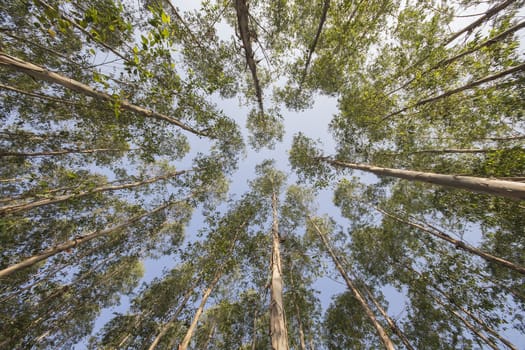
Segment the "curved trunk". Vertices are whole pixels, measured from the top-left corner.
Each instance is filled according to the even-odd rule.
[[[426,172],[389,168],[385,168],[371,165],[345,162],[326,158],[319,158],[335,166],[370,172],[380,176],[390,176],[415,181],[425,182],[450,187],[468,190],[475,192],[489,194],[519,200],[525,200],[525,184],[511,181],[496,180],[487,178],[456,175],[448,175]]]

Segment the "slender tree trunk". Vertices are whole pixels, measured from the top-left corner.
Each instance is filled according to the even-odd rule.
[[[30,152],[4,152],[0,151],[0,157],[6,157],[10,156],[19,157],[35,157],[50,156],[54,156],[68,154],[89,154],[107,152],[121,152],[126,151],[122,149],[106,148],[100,148],[98,149],[66,149],[55,151]]]
[[[436,297],[432,295],[431,294],[432,299],[433,299],[440,305],[456,316],[468,329],[484,342],[493,349],[495,350],[499,350],[498,346],[491,340],[488,338],[475,327],[464,317],[455,310],[449,307],[442,301]]]
[[[212,325],[209,333],[205,343],[203,347],[202,346],[202,350],[206,350],[208,347],[208,346],[213,338],[213,336],[216,330],[216,325],[215,321]]]
[[[212,292],[222,276],[224,272],[225,266],[228,260],[225,260],[219,268],[216,273],[209,287],[205,291],[202,297],[201,302],[187,331],[185,336],[182,341],[179,345],[177,350],[187,350],[188,347],[200,317],[202,314],[207,301]],[[227,259],[233,255],[239,232],[240,229],[244,228],[247,223],[246,221],[239,226],[239,230],[235,233],[230,249],[229,256],[228,254]]]
[[[35,265],[35,264],[59,253],[76,247],[84,243],[92,240],[101,236],[107,235],[116,231],[127,228],[134,223],[146,217],[161,211],[175,204],[175,201],[158,207],[151,211],[140,215],[135,216],[121,224],[103,230],[93,231],[85,235],[79,236],[74,239],[46,250],[29,258],[27,258],[20,262],[12,265],[4,269],[0,270],[0,277],[4,277],[28,267]]]
[[[516,2],[516,0],[507,0],[490,8],[484,15],[469,25],[461,29],[455,33],[444,42],[443,45],[444,47],[453,41],[461,35],[467,32],[471,32],[475,28],[489,19],[510,5]]]
[[[324,0],[322,12],[317,31],[313,41],[308,51],[308,55],[305,64],[299,85],[302,86],[307,75],[309,66],[314,52],[320,37],[324,24],[326,20],[328,11],[330,6],[330,0]]]
[[[212,292],[223,274],[223,269],[221,268],[215,275],[213,280],[203,294],[200,304],[187,331],[185,336],[179,346],[179,350],[187,350],[188,347],[200,317],[202,314],[207,301]]]
[[[390,328],[400,339],[408,350],[414,350],[414,349],[405,335],[401,330],[396,323],[388,314],[376,299],[371,292],[367,286],[363,282],[363,288],[368,296],[369,299],[371,300],[383,317],[387,322]]]
[[[163,325],[160,331],[157,335],[154,340],[148,348],[148,350],[152,350],[156,348],[159,343],[161,339],[168,331],[172,325],[176,322],[179,315],[182,311],[186,305],[190,298],[193,292],[193,285],[186,293],[181,303],[176,310],[173,315],[168,322]]]
[[[306,350],[306,345],[304,331],[302,321],[300,314],[300,311],[297,305],[297,304],[294,303],[296,314],[296,315],[298,322],[298,328],[299,326],[298,333],[299,331],[300,349],[302,350]]]
[[[270,301],[270,334],[272,346],[272,350],[288,350],[288,337],[285,318],[285,313],[283,299],[283,293],[282,266],[280,254],[280,240],[278,224],[277,199],[277,195],[274,190],[272,193],[272,248],[271,271],[272,275],[270,289],[271,298]]]
[[[425,280],[425,283],[430,286],[446,299],[450,304],[454,306],[468,316],[485,330],[504,344],[511,350],[517,350],[517,347],[507,339],[503,337],[496,331],[488,325],[482,320],[467,309],[456,302],[454,298],[447,293],[441,288],[410,266],[405,264],[401,264],[401,266],[415,274],[420,278]],[[432,297],[437,301],[437,297],[433,296]],[[444,303],[440,301],[440,305],[444,305]]]
[[[57,73],[52,72],[44,68],[9,55],[0,51],[0,65],[2,65],[26,74],[36,79],[42,80],[59,85],[87,96],[97,99],[111,102],[116,101],[112,95],[98,91],[85,84]],[[121,109],[142,115],[147,118],[151,118],[168,122],[194,134],[200,136],[209,136],[204,133],[190,127],[177,119],[136,105],[125,100],[119,101]]]
[[[312,224],[323,244],[326,249],[331,257],[339,272],[345,281],[348,287],[352,292],[354,296],[358,301],[361,305],[366,314],[376,330],[380,338],[384,345],[386,350],[394,350],[395,348],[393,343],[388,335],[376,318],[374,314],[361,294],[357,289],[352,281],[346,272],[343,268],[341,263],[331,247],[328,242],[325,236],[312,218],[308,215],[308,219]]]
[[[246,0],[234,0],[238,23],[239,32],[243,45],[245,53],[246,59],[247,64],[251,72],[255,90],[256,96],[261,114],[264,115],[264,111],[262,95],[262,90],[260,86],[260,82],[257,73],[257,68],[251,43],[251,39],[248,20],[249,16],[248,6],[247,5]]]
[[[408,153],[409,154],[419,154],[423,153],[440,154],[444,153],[447,154],[465,153],[469,154],[486,153],[490,153],[500,151],[497,149],[457,149],[451,148],[453,149],[431,149],[419,150]]]
[[[257,338],[257,307],[255,308],[253,325],[252,342],[252,350],[256,350]]]
[[[420,181],[444,186],[457,188],[482,193],[520,200],[525,200],[525,184],[511,181],[505,181],[479,177],[452,175],[448,175],[426,172],[389,168],[385,168],[371,165],[345,162],[326,158],[319,158],[322,160],[337,167],[349,168],[373,173],[380,176],[390,176],[415,181]]]
[[[42,99],[67,105],[73,105],[77,106],[81,105],[80,103],[69,101],[54,97],[42,94],[31,92],[25,91],[11,86],[5,85],[0,83],[0,89],[2,89],[12,91],[21,94],[29,96],[40,99]]]
[[[455,239],[434,227],[428,228],[420,224],[409,221],[398,217],[379,208],[374,206],[375,209],[385,215],[397,221],[418,229],[431,235],[446,241],[454,245],[457,249],[461,249],[470,253],[478,256],[489,262],[496,263],[504,266],[522,274],[525,274],[525,267],[513,263],[509,261],[482,251],[467,244],[460,240]]]
[[[422,73],[422,75],[426,74],[434,70],[447,65],[463,57],[479,50],[485,47],[491,46],[504,38],[509,35],[514,33],[519,30],[525,27],[525,21],[523,21],[503,32],[493,37],[488,39],[482,43],[472,48],[465,50],[454,56],[447,59],[444,59]],[[403,84],[394,90],[388,93],[388,96],[408,86],[417,79],[413,77]]]
[[[0,207],[0,214],[11,214],[32,209],[46,205],[60,203],[72,199],[76,199],[97,193],[109,191],[113,191],[133,188],[153,183],[164,180],[187,173],[189,171],[178,171],[140,181],[119,185],[103,186],[95,188],[91,190],[82,191],[75,193],[71,193],[50,198],[46,198],[32,202],[23,204],[18,204]]]
[[[427,98],[420,100],[413,104],[398,110],[389,114],[379,121],[382,122],[390,118],[406,111],[409,109],[421,106],[447,97],[464,91],[472,89],[478,86],[483,84],[506,76],[511,74],[525,70],[525,63],[521,64],[507,69],[507,70],[470,82],[463,86],[454,89],[448,90],[439,95],[432,97]]]

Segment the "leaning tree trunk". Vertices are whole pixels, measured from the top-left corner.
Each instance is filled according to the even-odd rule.
[[[152,215],[169,207],[175,204],[177,202],[171,202],[158,207],[153,210],[140,215],[135,216],[121,224],[113,227],[102,230],[93,231],[85,235],[78,236],[74,239],[48,249],[39,254],[37,254],[18,263],[12,265],[4,269],[0,270],[0,277],[4,277],[28,267],[35,265],[35,264],[59,253],[65,251],[75,248],[80,245],[97,238],[128,227],[134,223],[148,216]]]
[[[190,298],[193,292],[193,285],[186,293],[181,303],[176,310],[170,320],[163,325],[160,331],[157,335],[154,340],[148,348],[148,350],[154,350],[157,346],[162,338],[168,331],[172,325],[176,322],[179,315],[182,311],[186,305]]]
[[[60,203],[72,199],[76,199],[97,193],[111,191],[123,190],[142,186],[164,180],[187,173],[189,171],[178,171],[143,180],[125,184],[117,185],[110,185],[97,187],[90,190],[80,191],[75,193],[71,193],[49,198],[47,198],[27,203],[11,205],[0,207],[0,214],[12,214],[23,211],[34,209],[46,205]]]
[[[272,227],[272,248],[271,271],[272,275],[270,289],[271,287],[270,314],[270,334],[272,346],[272,350],[288,350],[288,338],[285,318],[285,314],[283,300],[283,292],[282,267],[280,253],[280,240],[278,224],[277,203],[277,195],[274,190],[272,193],[272,214],[273,218]]]
[[[501,265],[511,269],[522,274],[525,274],[525,267],[516,264],[504,259],[482,251],[467,244],[460,240],[453,238],[447,234],[433,227],[430,229],[422,225],[398,217],[385,211],[380,208],[374,206],[375,209],[385,215],[399,222],[410,226],[430,234],[435,237],[442,239],[454,245],[457,249],[461,249],[482,258],[487,261]]]
[[[517,350],[517,347],[511,342],[500,334],[472,312],[466,308],[457,303],[455,299],[444,290],[417,271],[412,267],[405,264],[399,264],[404,268],[413,273],[423,280],[425,280],[425,284],[431,287],[447,300],[448,300],[450,304],[454,306],[468,316],[480,326],[488,333],[495,337],[504,344],[511,350]],[[441,300],[440,305],[445,305]],[[436,297],[432,295],[433,298],[437,301]]]
[[[26,74],[36,79],[43,80],[51,83],[60,85],[66,88],[96,99],[110,102],[114,102],[114,97],[110,94],[98,91],[83,83],[57,73],[52,72],[42,67],[9,55],[0,51],[0,65],[5,66],[12,69]],[[209,136],[204,133],[193,128],[174,118],[131,103],[125,100],[119,101],[121,109],[142,115],[147,118],[153,118],[159,120],[165,121],[187,131],[199,136]]]
[[[487,178],[456,175],[447,175],[428,172],[379,167],[378,166],[356,163],[345,162],[324,157],[319,159],[337,167],[349,168],[373,173],[380,176],[390,176],[415,181],[420,181],[450,187],[499,196],[519,200],[525,200],[525,184],[512,181],[495,180]]]
[[[354,296],[358,301],[361,305],[369,319],[373,325],[377,332],[386,349],[389,350],[395,350],[394,344],[384,329],[378,321],[371,309],[346,272],[343,267],[340,261],[329,244],[325,236],[317,225],[312,218],[308,215],[308,219],[312,224],[323,244],[326,249],[331,257],[339,272],[345,281],[348,287],[352,292]]]

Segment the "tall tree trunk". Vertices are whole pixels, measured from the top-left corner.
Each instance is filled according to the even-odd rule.
[[[247,64],[251,72],[255,90],[256,96],[261,114],[264,115],[263,101],[262,96],[262,91],[257,73],[257,68],[251,43],[252,39],[250,34],[249,25],[249,12],[246,0],[234,0],[238,23],[239,32],[244,48]]]
[[[454,298],[437,285],[431,281],[426,277],[407,264],[398,264],[419,277],[420,278],[425,280],[425,284],[432,287],[435,290],[442,296],[451,304],[468,316],[485,330],[504,344],[511,350],[517,350],[517,347],[507,339],[500,335],[499,333],[470,311],[456,302]],[[437,297],[433,296],[432,297],[437,301]],[[445,303],[440,302],[441,306]]]
[[[431,296],[433,300],[434,300],[440,305],[446,309],[454,315],[474,334],[490,347],[495,350],[499,350],[498,346],[491,340],[488,338],[475,327],[464,317],[455,310],[446,305],[443,301],[432,295]]]
[[[465,56],[477,51],[481,49],[492,45],[503,39],[507,36],[514,33],[519,30],[525,27],[525,21],[522,21],[505,31],[493,37],[488,39],[476,46],[465,50],[454,56],[440,61],[439,62],[423,72],[422,75],[424,75],[434,70],[447,65]],[[408,86],[417,79],[415,76],[402,85],[392,91],[387,94],[390,95]]]
[[[155,177],[144,180],[120,185],[102,186],[89,190],[77,192],[49,198],[46,198],[28,203],[22,204],[17,204],[0,207],[0,214],[11,214],[32,209],[46,205],[60,203],[70,199],[76,199],[93,194],[103,192],[120,190],[134,188],[164,180],[187,173],[189,171],[185,170],[186,171],[178,171]]]
[[[334,252],[327,240],[325,236],[312,218],[309,215],[307,218],[311,223],[316,231],[324,246],[328,252],[337,268],[339,272],[345,281],[348,287],[352,292],[354,296],[358,301],[361,305],[366,314],[376,330],[380,338],[384,345],[386,350],[394,350],[395,348],[393,343],[388,335],[376,318],[374,314],[365,300],[361,294],[357,289],[354,284],[344,269],[339,259]]]
[[[148,350],[154,350],[159,343],[161,339],[168,331],[171,326],[176,322],[179,315],[185,307],[193,292],[194,286],[192,286],[186,293],[181,303],[176,310],[170,320],[163,325],[160,331],[157,335],[154,340],[148,348]]]
[[[271,296],[270,303],[270,333],[272,348],[272,350],[288,350],[288,338],[285,318],[285,314],[283,300],[283,292],[282,269],[280,253],[280,238],[278,224],[277,199],[277,195],[275,191],[272,191],[272,248],[271,271],[272,275],[271,279],[270,292]]]
[[[188,347],[200,317],[202,314],[207,301],[212,292],[222,276],[224,272],[225,266],[228,260],[225,260],[216,272],[214,277],[208,288],[204,292],[202,297],[201,302],[187,331],[185,336],[182,341],[179,345],[177,350],[187,350],[187,346]],[[243,228],[244,228],[247,223],[245,220],[239,227],[234,236],[227,259],[233,255],[239,232]]]
[[[0,270],[0,277],[4,277],[28,267],[32,266],[39,262],[44,260],[61,252],[72,249],[84,243],[92,240],[101,236],[103,236],[128,227],[134,223],[146,217],[161,211],[175,204],[177,202],[172,202],[160,206],[149,212],[135,216],[119,225],[101,230],[93,231],[85,235],[78,236],[74,239],[48,249],[31,257],[27,258],[20,262],[12,265],[4,269]]]
[[[330,6],[330,0],[324,0],[322,12],[317,31],[313,41],[309,48],[307,57],[301,78],[299,86],[302,86],[307,75],[309,66],[314,52],[320,37],[324,24],[326,20],[328,11]]]
[[[478,86],[488,82],[493,81],[511,74],[525,70],[525,62],[516,66],[508,68],[507,70],[501,72],[495,73],[491,75],[468,83],[460,87],[454,89],[448,90],[439,95],[432,97],[430,97],[420,100],[413,104],[395,111],[387,115],[380,120],[379,123],[384,121],[390,118],[406,111],[412,108],[418,107],[447,97],[464,91],[472,89]]]
[[[388,314],[376,299],[371,292],[367,286],[363,282],[363,288],[368,296],[369,299],[371,300],[383,317],[387,322],[390,328],[400,339],[408,350],[415,350],[412,346],[406,336],[401,330],[396,323]]]
[[[494,6],[486,11],[484,15],[469,25],[461,29],[455,33],[444,42],[443,46],[447,45],[464,33],[470,32],[475,28],[483,23],[510,5],[516,2],[516,0],[508,0]]]
[[[178,350],[187,350],[188,347],[200,317],[202,314],[207,301],[214,289],[223,274],[223,268],[220,268],[215,275],[213,279],[208,288],[204,292],[199,306],[188,329],[184,338],[179,346]]]
[[[30,152],[6,152],[0,151],[0,157],[6,157],[10,156],[19,157],[33,157],[54,156],[68,154],[89,154],[107,152],[122,152],[127,151],[122,149],[106,148],[100,148],[98,149],[66,149],[55,151]]]
[[[496,180],[487,178],[456,175],[448,175],[426,172],[390,168],[386,168],[365,164],[344,162],[327,158],[320,158],[321,160],[338,167],[349,168],[373,173],[380,176],[390,176],[415,181],[420,181],[444,186],[451,187],[482,193],[520,200],[525,200],[525,184],[511,181]]]
[[[482,251],[467,244],[460,240],[452,238],[452,237],[434,227],[428,228],[420,224],[409,221],[398,217],[379,208],[374,206],[375,209],[385,215],[397,221],[418,229],[431,235],[446,241],[454,245],[457,249],[461,249],[470,253],[478,256],[490,262],[499,264],[511,269],[522,274],[525,274],[525,267],[513,263],[509,261]]]
[[[306,345],[304,331],[301,317],[299,307],[294,303],[296,315],[298,323],[298,328],[300,344],[300,349],[302,350],[306,350]]]
[[[115,100],[112,95],[98,91],[85,84],[57,73],[52,72],[44,68],[9,55],[0,51],[0,64],[7,67],[26,74],[36,79],[43,80],[52,83],[60,85],[66,88],[96,99],[111,102]],[[194,134],[200,136],[210,136],[197,130],[172,117],[135,105],[125,100],[119,101],[121,109],[142,115],[147,118],[152,118],[168,122]]]

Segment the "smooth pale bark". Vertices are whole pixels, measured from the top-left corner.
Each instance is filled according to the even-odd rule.
[[[151,211],[140,215],[135,216],[121,224],[103,230],[93,231],[85,235],[78,236],[74,239],[48,249],[39,254],[37,254],[18,263],[12,265],[0,271],[0,277],[4,277],[28,267],[32,266],[39,262],[44,260],[61,252],[72,249],[84,243],[100,237],[128,227],[132,224],[148,216],[152,215],[173,205],[175,202],[170,203],[158,207]]]
[[[454,245],[457,249],[461,249],[470,253],[478,256],[488,261],[504,266],[522,274],[525,274],[525,267],[513,263],[509,261],[482,251],[467,244],[460,240],[452,238],[451,236],[432,226],[427,224],[430,228],[428,228],[420,224],[397,217],[397,216],[387,212],[380,208],[374,206],[375,209],[385,215],[397,221],[418,229],[434,236]]]
[[[308,51],[308,55],[305,64],[300,82],[300,86],[302,86],[307,75],[309,66],[311,62],[312,57],[315,50],[321,34],[324,24],[326,20],[328,11],[330,6],[330,0],[324,0],[323,6],[322,13],[316,34],[312,43]]]
[[[160,332],[157,335],[154,340],[148,348],[148,350],[152,350],[156,348],[162,338],[168,331],[171,326],[176,322],[179,315],[182,311],[186,305],[190,298],[193,292],[193,285],[186,293],[181,303],[176,310],[173,315],[167,323],[163,325]]]
[[[235,0],[235,7],[237,15],[239,34],[240,35],[245,53],[247,64],[251,72],[260,112],[264,115],[264,111],[262,95],[262,91],[257,73],[257,68],[255,60],[255,55],[251,44],[252,40],[250,34],[248,21],[249,15],[248,7],[246,1],[247,0]]]
[[[390,118],[406,111],[412,108],[418,107],[450,96],[464,91],[472,89],[476,87],[485,83],[493,81],[511,74],[525,70],[525,63],[509,68],[506,70],[468,83],[460,87],[454,89],[448,90],[439,95],[432,97],[427,98],[420,100],[413,104],[393,112],[384,117],[378,122],[380,123]]]
[[[85,84],[57,73],[52,72],[42,67],[9,55],[0,51],[0,64],[12,69],[26,74],[36,79],[43,80],[51,83],[60,85],[66,88],[93,98],[110,102],[114,102],[115,98],[111,95],[103,92],[98,91]],[[168,122],[194,134],[200,136],[210,136],[193,128],[174,118],[131,103],[125,100],[119,100],[120,109],[139,114],[145,117]]]
[[[274,190],[272,193],[272,248],[271,271],[272,275],[271,279],[270,292],[271,296],[270,303],[270,333],[272,348],[272,350],[288,350],[288,337],[285,318],[285,314],[283,298],[282,264],[280,254],[280,240],[278,224],[277,199],[277,195]]]
[[[443,47],[447,45],[463,34],[465,33],[469,33],[475,28],[483,23],[510,5],[516,2],[516,0],[508,0],[494,6],[486,11],[483,16],[478,19],[477,20],[456,32],[443,43]]]
[[[218,269],[214,276],[213,280],[203,294],[201,302],[185,335],[182,341],[179,345],[177,350],[187,350],[188,347],[200,317],[202,314],[207,301],[212,292],[222,276],[224,272],[226,260]],[[230,250],[226,256],[229,258],[233,255],[235,247],[238,237],[239,231],[244,228],[247,223],[245,220],[239,227],[232,241],[231,245]]]
[[[380,176],[390,176],[415,181],[425,182],[450,187],[468,190],[474,192],[489,194],[519,200],[525,200],[525,184],[511,181],[507,181],[478,177],[455,175],[448,175],[426,172],[390,168],[386,168],[365,164],[345,162],[328,158],[320,158],[320,160],[327,162],[335,166],[370,172]]]
[[[189,344],[196,328],[200,317],[202,314],[207,301],[221,277],[223,273],[222,267],[215,275],[213,280],[203,294],[200,304],[184,337],[178,349],[181,350],[187,350]]]
[[[310,216],[306,216],[314,227],[324,246],[328,252],[342,277],[351,291],[362,307],[378,334],[386,349],[390,350],[394,350],[395,348],[393,343],[388,335],[377,319],[362,295],[358,290],[344,269],[339,259],[328,242],[325,236],[315,222]]]
[[[173,177],[187,173],[189,171],[185,170],[186,171],[178,171],[155,177],[145,180],[119,185],[104,186],[93,188],[95,189],[84,191],[80,191],[76,193],[71,193],[63,195],[39,200],[28,203],[11,205],[0,207],[0,214],[11,214],[32,209],[46,205],[60,203],[72,199],[76,199],[93,194],[102,192],[128,189],[145,185],[157,182],[157,181],[166,180]]]

